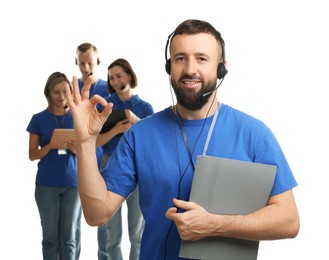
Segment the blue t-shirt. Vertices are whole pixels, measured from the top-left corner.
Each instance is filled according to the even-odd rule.
[[[97,79],[99,80],[95,83],[91,85],[89,92],[90,94],[90,99],[93,95],[97,94],[100,95],[100,96],[105,98],[109,96],[109,93],[107,85],[107,81],[106,81],[102,79]],[[80,92],[84,84],[80,78],[78,81]]]
[[[93,95],[97,94],[104,98],[108,98],[110,96],[107,85],[107,81],[106,81],[102,79],[98,79],[98,80],[96,83],[92,84],[89,91],[90,97],[90,99]],[[103,155],[103,151],[102,147],[98,147],[96,148],[96,152],[97,162],[100,169],[102,156]],[[84,85],[80,77],[78,80],[78,81],[80,92]]]
[[[106,97],[107,102],[112,102],[114,106],[113,105],[113,109],[128,109],[130,110],[140,118],[142,119],[148,116],[153,114],[154,112],[152,105],[145,101],[141,99],[140,99],[138,95],[133,95],[132,99],[128,101],[123,102],[118,96],[117,93],[113,93],[112,95],[107,98]],[[109,156],[112,154],[116,147],[122,135],[118,135],[114,137],[108,142],[102,146],[103,150],[103,153]]]
[[[64,187],[77,187],[77,160],[75,154],[68,149],[64,155],[59,155],[57,149],[52,149],[47,155],[40,159],[38,163],[38,168],[35,185],[41,186]],[[28,125],[26,130],[30,133],[38,135],[40,138],[40,147],[42,147],[49,143],[54,129],[57,128],[66,128],[73,129],[73,120],[71,111],[62,116],[56,116],[47,110],[43,111],[33,115]]]
[[[122,137],[116,149],[102,173],[109,190],[126,197],[139,185],[140,206],[145,220],[145,225],[141,244],[140,259],[144,260],[155,259],[164,259],[165,253],[170,260],[179,259],[178,255],[181,241],[175,225],[170,228],[172,221],[165,217],[166,210],[172,206],[172,198],[178,198],[188,201],[193,177],[193,168],[190,162],[190,157],[182,136],[177,117],[169,107],[160,112],[154,114],[133,125]],[[220,108],[217,120],[209,144],[206,155],[268,164],[277,165],[277,174],[271,195],[277,195],[298,186],[279,144],[271,131],[263,122],[229,106],[222,104]],[[207,136],[213,116],[206,119],[194,120],[181,120],[190,148],[195,163],[197,155],[202,155]]]

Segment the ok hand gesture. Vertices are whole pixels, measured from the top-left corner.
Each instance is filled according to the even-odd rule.
[[[93,81],[93,76],[89,76],[84,85],[80,93],[78,84],[78,80],[75,75],[73,78],[73,94],[67,86],[66,93],[68,104],[72,112],[76,137],[76,142],[81,142],[95,141],[97,136],[106,120],[112,111],[113,103],[108,103],[105,99],[98,95],[94,95],[93,97],[89,99],[89,92],[91,85]],[[103,111],[100,114],[95,106],[99,103],[104,107]]]

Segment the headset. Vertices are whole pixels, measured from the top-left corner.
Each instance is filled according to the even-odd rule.
[[[100,63],[100,59],[98,57],[97,59],[97,65],[101,64]],[[77,58],[75,58],[75,64],[78,65]]]
[[[222,49],[222,62],[219,63],[217,67],[217,78],[219,79],[223,79],[227,73],[228,71],[225,67],[224,65],[225,61],[225,43],[221,35],[218,31],[215,32],[217,32],[219,36],[220,42]],[[166,72],[170,75],[171,71],[171,61],[170,57],[168,60],[167,52],[168,54],[168,49],[171,37],[175,34],[176,31],[173,31],[168,37],[165,48],[165,61],[166,59],[165,68]]]

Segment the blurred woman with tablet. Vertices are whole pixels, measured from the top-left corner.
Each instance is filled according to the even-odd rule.
[[[54,72],[49,76],[44,89],[44,93],[48,103],[48,107],[40,112],[33,115],[26,129],[29,134],[29,159],[32,161],[39,160],[35,184],[35,198],[38,208],[40,216],[42,229],[42,245],[43,259],[47,260],[52,259],[59,259],[76,260],[76,234],[77,224],[81,215],[81,205],[77,185],[77,163],[74,144],[74,140],[65,141],[60,145],[50,142],[54,129],[73,129],[73,121],[71,112],[67,105],[66,92],[66,87],[71,85],[65,74],[58,72]]]

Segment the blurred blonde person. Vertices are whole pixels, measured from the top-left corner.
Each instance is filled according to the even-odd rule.
[[[73,123],[72,114],[67,105],[66,90],[70,88],[70,82],[64,74],[59,72],[55,72],[49,76],[44,89],[44,93],[48,102],[48,107],[40,112],[33,115],[26,129],[30,133],[29,142],[29,157],[31,161],[39,160],[37,174],[35,184],[35,198],[38,208],[40,216],[42,229],[42,251],[44,260],[59,259],[76,260],[76,237],[77,225],[80,221],[82,210],[77,185],[77,162],[75,152],[74,140],[64,143],[62,147],[55,147],[50,142],[52,134],[55,128],[68,128],[73,129]]]

